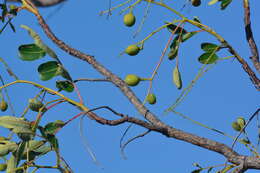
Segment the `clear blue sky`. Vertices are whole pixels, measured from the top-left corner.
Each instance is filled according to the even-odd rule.
[[[143,3],[133,10],[137,20],[135,27],[129,28],[123,25],[123,15],[119,15],[120,10],[115,10],[109,18],[105,15],[99,17],[99,12],[108,9],[110,1],[88,1],[82,0],[76,1],[68,0],[59,11],[46,21],[57,36],[70,45],[82,51],[95,56],[96,59],[122,78],[129,73],[133,73],[143,77],[149,77],[156,65],[170,35],[168,31],[164,30],[156,34],[144,44],[144,49],[137,56],[131,57],[126,55],[120,56],[121,52],[130,44],[136,43],[167,21],[174,20],[176,16],[163,8],[152,5],[147,19],[140,34],[136,38],[132,37],[142,20],[146,3]],[[157,133],[152,133],[129,144],[125,151],[128,160],[121,158],[119,144],[120,138],[128,125],[113,127],[104,126],[85,118],[84,123],[84,132],[91,147],[102,166],[95,165],[85,150],[79,131],[79,120],[74,121],[63,129],[58,135],[62,155],[76,173],[86,172],[97,173],[113,173],[122,172],[126,173],[141,172],[158,173],[159,171],[173,173],[182,173],[191,172],[194,168],[191,163],[197,162],[203,167],[223,164],[226,160],[220,155],[183,142],[168,138]],[[259,106],[259,96],[248,77],[236,60],[221,61],[202,77],[176,110],[202,123],[220,130],[232,135],[236,135],[230,124],[239,116],[249,117]],[[4,58],[20,79],[31,80],[55,89],[55,81],[58,77],[47,82],[40,81],[37,72],[37,66],[41,63],[52,59],[48,57],[32,62],[19,61],[17,49],[19,45],[33,42],[25,30],[19,28],[20,24],[28,25],[39,33],[47,44],[55,50],[66,67],[75,79],[80,78],[100,78],[101,76],[94,71],[91,66],[66,54],[60,50],[46,37],[37,23],[33,15],[23,10],[14,21],[17,31],[13,34],[10,28],[0,35],[0,57]],[[207,6],[207,2],[203,1],[202,6],[195,8],[188,5],[182,11],[187,17],[198,16],[202,22],[214,29],[226,39],[246,60],[251,55],[246,41],[244,31],[242,2],[234,1],[225,11],[221,11],[219,5]],[[174,127],[231,145],[232,141],[228,138],[196,125],[172,113],[164,114],[165,110],[174,103],[181,92],[172,84],[172,71],[176,62],[165,59],[154,82],[152,90],[157,96],[158,103],[152,106],[147,105],[160,119]],[[136,117],[141,117],[133,107],[117,88],[107,83],[96,83],[80,82],[78,86],[86,104],[91,108],[104,105],[108,105],[118,111]],[[197,60],[202,51],[199,43],[206,42],[218,43],[216,39],[206,33],[200,33],[183,44],[180,50],[180,70],[182,75],[184,88],[188,85],[195,76],[201,66]],[[20,84],[9,88],[8,87],[17,115],[21,114],[27,103],[28,98],[34,97],[38,90],[30,86]],[[59,119],[65,121],[77,114],[79,112],[67,103],[58,106],[46,114],[42,124]],[[252,22],[256,43],[260,44],[260,25],[258,21],[259,13],[256,8],[260,6],[260,1],[252,1]],[[142,101],[149,86],[148,82],[144,82],[132,89]],[[248,131],[252,140],[256,145],[257,137],[256,121],[252,121]],[[135,126],[128,132],[127,139],[143,132],[143,128]],[[60,7],[56,6],[48,9],[40,9],[45,18]],[[185,2],[165,1],[179,11]],[[239,153],[250,154],[248,150],[238,143],[235,148]],[[53,155],[49,155],[42,159],[43,163],[50,164],[54,159]],[[115,118],[107,110],[98,112],[108,118]],[[33,120],[37,114],[32,112],[27,115],[28,119]],[[230,55],[225,50],[218,55],[224,57]],[[2,76],[7,74],[0,65],[0,72]],[[112,7],[124,1],[112,1]],[[69,94],[63,93],[76,99],[76,93]],[[196,28],[186,25],[188,30],[196,30]],[[5,82],[10,82],[14,79],[6,77]],[[258,171],[247,171],[251,173]],[[49,170],[48,172],[57,172]]]

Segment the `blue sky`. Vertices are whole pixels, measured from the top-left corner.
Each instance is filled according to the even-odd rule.
[[[137,37],[133,39],[133,34],[138,28],[144,14],[146,3],[142,3],[133,10],[137,19],[135,27],[128,28],[123,25],[123,15],[119,15],[120,9],[113,11],[108,20],[106,15],[100,16],[98,13],[109,8],[109,1],[90,1],[80,0],[76,2],[68,0],[59,11],[46,21],[58,37],[73,47],[90,54],[116,74],[123,78],[128,74],[136,74],[142,77],[150,77],[171,34],[166,30],[161,31],[145,42],[144,48],[137,56],[119,55],[130,44],[137,43],[154,30],[168,21],[174,20],[177,16],[162,8],[152,5],[142,30]],[[204,167],[223,164],[226,160],[220,155],[183,142],[168,138],[157,133],[152,133],[129,144],[125,151],[128,160],[123,159],[120,153],[119,141],[128,125],[123,125],[116,127],[101,126],[94,121],[84,118],[84,133],[101,166],[94,164],[84,147],[79,130],[79,120],[75,120],[61,131],[57,135],[60,142],[61,153],[75,172],[109,173],[123,172],[128,173],[145,171],[150,173],[165,172],[191,172],[195,167],[191,164],[195,162]],[[176,110],[202,123],[235,136],[236,132],[232,131],[231,124],[237,117],[242,116],[247,119],[259,106],[259,96],[248,77],[236,60],[229,60],[221,61],[206,73],[195,85],[183,102],[178,106]],[[22,24],[28,25],[40,34],[45,43],[56,51],[64,65],[74,78],[98,78],[102,77],[93,70],[91,66],[64,53],[45,36],[32,14],[22,11],[14,21],[17,31],[13,34],[10,28],[0,35],[0,57],[4,58],[20,79],[31,80],[55,89],[55,81],[58,77],[47,82],[40,81],[37,71],[37,65],[52,59],[48,57],[32,62],[24,62],[19,59],[17,49],[19,45],[33,42],[25,30],[18,27]],[[244,31],[242,2],[234,1],[226,10],[221,11],[219,5],[208,6],[206,1],[201,6],[196,8],[188,5],[181,11],[187,17],[199,16],[202,22],[215,30],[221,35],[252,65],[248,58],[251,55],[246,41]],[[230,145],[233,141],[228,138],[196,125],[170,112],[165,115],[164,111],[172,105],[180,94],[172,82],[172,71],[175,66],[175,61],[169,61],[166,56],[154,81],[152,91],[157,95],[157,104],[146,106],[165,122],[174,127]],[[78,86],[86,105],[91,108],[104,105],[108,105],[117,111],[136,117],[142,118],[117,88],[108,83],[98,83],[80,82]],[[196,59],[204,52],[199,48],[202,42],[218,43],[216,39],[203,31],[192,38],[181,46],[179,58],[179,67],[182,75],[184,89],[193,79],[202,65]],[[35,96],[37,89],[25,84],[18,84],[7,89],[13,102],[18,117],[24,109],[28,99]],[[50,122],[58,119],[66,121],[79,112],[68,104],[62,104],[47,113],[42,123]],[[252,1],[252,24],[256,43],[260,44],[260,25],[257,21],[259,1]],[[139,98],[143,100],[149,86],[148,82],[143,82],[139,85],[132,88]],[[256,121],[253,121],[248,130],[249,135],[253,142],[257,143],[257,136]],[[134,126],[126,136],[130,138],[143,132],[143,128]],[[51,8],[41,9],[42,16],[46,17],[59,8],[59,5]],[[178,10],[183,6],[184,2],[164,1],[169,5]],[[240,153],[250,155],[250,152],[243,146],[237,143],[236,150]],[[55,160],[51,154],[41,159],[43,163],[50,164]],[[106,118],[115,118],[108,111],[97,111]],[[37,114],[30,112],[26,118],[33,120]],[[224,57],[230,54],[226,51],[220,51],[219,56]],[[71,94],[63,93],[70,97],[77,99],[75,92]],[[0,71],[1,75],[7,76],[2,65]],[[112,6],[116,5],[125,1],[112,1]],[[6,76],[5,83],[12,82],[12,78]],[[187,24],[187,30],[198,30]],[[8,112],[0,115],[11,114]],[[47,99],[53,99],[49,95]],[[46,172],[45,169],[38,172]],[[247,171],[252,173],[258,171]]]

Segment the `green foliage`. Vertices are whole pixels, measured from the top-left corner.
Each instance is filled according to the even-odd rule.
[[[74,91],[74,87],[72,83],[69,81],[58,81],[60,80],[56,81],[56,86],[60,92],[61,91],[63,90],[69,92],[73,92]]]
[[[218,59],[218,56],[217,55],[210,52],[209,54],[208,52],[203,54],[198,58],[198,60],[199,62],[203,64],[211,64],[215,63]]]
[[[25,44],[27,45],[23,45],[19,46],[18,51],[19,49],[19,56],[21,60],[26,61],[33,61],[41,58],[45,56],[46,54],[46,52],[38,46],[35,44]]]
[[[68,169],[67,165],[61,165],[62,161],[59,150],[59,141],[56,135],[67,123],[81,115],[85,115],[90,109],[83,104],[80,93],[75,84],[69,72],[63,65],[55,51],[42,41],[40,35],[27,25],[21,25],[22,28],[26,30],[35,43],[23,44],[18,47],[19,58],[24,61],[32,61],[49,56],[52,60],[48,60],[38,66],[38,72],[41,80],[46,81],[60,77],[65,79],[55,81],[58,91],[30,81],[13,81],[19,83],[28,83],[40,89],[39,93],[34,98],[30,99],[27,107],[20,117],[6,115],[0,117],[0,126],[10,130],[12,137],[0,137],[0,157],[4,157],[7,162],[0,165],[0,171],[5,170],[10,173],[17,173],[28,172],[28,168],[36,165],[37,158],[41,157],[50,152],[55,152],[57,158],[57,162],[55,166],[45,168],[54,168],[64,172]],[[164,29],[168,29],[170,38],[161,56],[157,65],[150,78],[142,78],[133,74],[126,75],[124,82],[129,86],[137,86],[140,82],[145,80],[149,81],[148,95],[143,97],[144,101],[142,107],[147,102],[154,105],[157,101],[157,97],[151,92],[153,87],[154,79],[160,75],[159,70],[165,54],[169,50],[168,58],[175,66],[172,72],[172,80],[177,89],[181,90],[180,95],[176,100],[174,109],[190,91],[200,77],[209,70],[210,64],[214,64],[225,58],[219,58],[217,54],[222,48],[227,48],[223,40],[219,45],[212,43],[204,42],[200,45],[203,52],[197,60],[202,64],[197,74],[187,87],[183,87],[182,74],[189,73],[189,71],[180,73],[179,66],[179,62],[183,60],[178,55],[181,50],[180,46],[185,43],[195,35],[200,36],[200,32],[206,32],[214,36],[219,40],[220,36],[201,22],[198,17],[194,17],[192,20],[187,18],[174,9],[168,6],[161,1],[145,1],[148,3],[154,3],[169,10],[179,17],[171,22],[166,22],[143,39],[135,44],[129,45],[124,52],[131,56],[135,56],[143,49],[146,42],[155,34]],[[49,109],[63,102],[67,102],[83,112],[64,122],[59,120],[45,124],[40,121]],[[1,34],[8,24],[15,33],[15,27],[11,22],[12,18],[16,16],[21,9],[20,7],[12,6],[8,6],[4,3],[0,4],[1,16],[1,20],[4,25],[0,31]],[[237,140],[253,151],[254,147],[247,136],[245,130],[246,122],[243,117],[239,117],[232,124],[232,128],[236,131],[245,134],[244,138]],[[137,17],[133,15],[132,10],[142,1],[137,1],[121,11],[131,10],[124,17],[124,24],[129,27],[134,26]],[[221,11],[226,9],[233,0],[212,0],[207,4],[212,5],[220,2]],[[75,101],[60,93],[62,91],[71,92],[75,91],[79,98],[79,102]],[[196,163],[196,169],[191,173],[199,173],[205,170],[209,173],[215,168],[211,166],[203,168]],[[29,116],[36,117],[32,122],[24,118],[28,110],[32,110],[37,116]],[[0,111],[6,111],[10,102],[6,102],[2,100],[0,103]],[[201,5],[201,0],[188,0],[193,7],[197,7]],[[229,165],[221,170],[222,173],[226,172],[233,168],[233,165]],[[48,97],[46,99],[46,94],[54,95],[60,98],[56,99]],[[129,88],[122,82],[115,86],[123,85],[123,90]],[[186,22],[192,25],[191,30],[186,28]],[[224,133],[215,129],[210,129],[226,136]],[[6,88],[5,84],[0,75],[3,88]],[[119,6],[109,9],[109,12],[121,6]],[[106,76],[106,81],[112,78]],[[208,128],[207,126],[197,123],[202,126]],[[251,152],[257,155],[256,151]],[[125,1],[126,4],[131,1]],[[190,119],[184,116],[186,119]]]
[[[48,62],[41,64],[38,68],[39,76],[40,74],[40,79],[44,81],[49,80],[56,76],[60,75],[62,70],[58,63],[55,61],[48,61]]]

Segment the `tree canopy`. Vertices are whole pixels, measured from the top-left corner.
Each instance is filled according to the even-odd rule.
[[[160,170],[178,172],[216,172],[223,173],[227,172],[240,173],[260,169],[259,147],[259,126],[258,115],[260,110],[258,93],[260,89],[259,73],[260,69],[259,54],[257,46],[260,26],[255,22],[258,2],[246,0],[239,2],[228,0],[213,0],[209,1],[191,0],[184,2],[171,2],[159,0],[130,0],[118,2],[75,2],[60,0],[43,1],[39,0],[8,0],[1,2],[1,27],[0,78],[1,82],[0,123],[4,133],[0,137],[0,155],[2,160],[0,170],[8,172],[83,172],[100,170],[105,171],[143,171],[156,172]],[[214,154],[207,156],[210,150]],[[100,12],[101,17],[96,14]]]

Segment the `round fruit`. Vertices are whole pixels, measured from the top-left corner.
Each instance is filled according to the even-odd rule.
[[[237,122],[240,127],[242,128],[240,129],[244,128],[244,127],[246,123],[245,119],[243,117],[239,117],[238,119],[237,117]]]
[[[7,164],[0,164],[0,171],[5,171],[7,167]]]
[[[134,17],[133,13],[129,13],[125,15],[124,14],[124,19],[123,20],[125,25],[129,27],[133,26],[135,23],[135,15]]]
[[[44,106],[42,102],[38,100],[33,98],[34,99],[29,99],[29,107],[32,111],[39,112],[40,111],[40,107],[41,108]],[[46,109],[45,107],[42,111],[44,111],[42,112],[46,111]]]
[[[240,132],[242,128],[240,126],[237,122],[233,122],[232,124],[232,128],[236,131],[239,131]]]
[[[150,93],[150,95],[149,93],[146,99],[150,104],[155,104],[156,102],[156,96],[155,95]]]
[[[125,50],[125,51],[128,55],[133,56],[137,55],[139,53],[140,49],[138,46],[134,45],[132,45],[128,46]]]
[[[8,107],[7,101],[6,103],[4,100],[1,100],[0,104],[0,108],[2,112],[6,111]]]
[[[197,7],[201,5],[201,0],[191,0],[192,5],[195,7]]]
[[[139,81],[140,83],[140,78],[137,76],[133,74],[128,74],[125,78],[125,82],[130,86],[134,86],[138,85]]]

